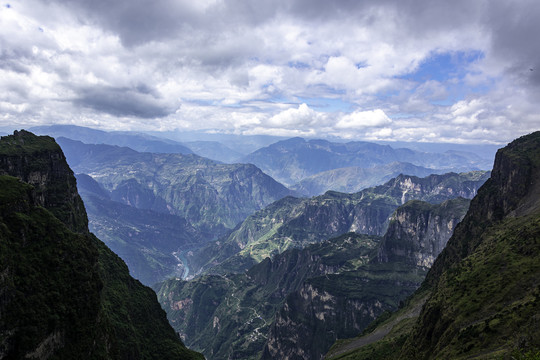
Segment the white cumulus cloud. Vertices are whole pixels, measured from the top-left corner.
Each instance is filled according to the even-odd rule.
[[[337,123],[335,127],[338,129],[361,129],[371,127],[379,127],[391,124],[392,120],[387,116],[383,110],[379,109],[363,111],[357,111],[350,114],[344,115]]]

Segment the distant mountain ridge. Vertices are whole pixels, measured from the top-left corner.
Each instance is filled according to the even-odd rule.
[[[190,141],[183,143],[188,147],[196,154],[211,159],[221,161],[225,163],[233,163],[237,162],[243,156],[240,152],[230,148],[230,147],[216,141]]]
[[[42,126],[30,128],[31,131],[37,134],[54,136],[56,138],[63,137],[89,144],[104,144],[128,147],[140,152],[195,154],[215,160],[230,163],[234,162],[244,155],[216,141],[195,141],[181,142],[169,139],[163,136],[155,136],[144,133],[129,131],[105,131],[84,127],[72,125],[52,125],[50,126]]]
[[[129,148],[106,145],[87,144],[59,137],[58,142],[62,147],[71,166],[76,172],[90,175],[111,193],[111,199],[136,207],[179,216],[189,221],[191,225],[204,233],[211,233],[217,236],[231,229],[253,212],[279,199],[292,193],[252,164],[224,164],[195,155],[140,153]]]
[[[128,147],[140,152],[169,153],[191,154],[193,151],[181,143],[171,140],[141,133],[116,131],[110,132],[72,125],[53,125],[47,126],[32,127],[28,130],[40,135],[48,135],[56,138],[63,137],[89,144],[104,144]]]
[[[438,172],[442,170],[458,172],[476,170],[485,170],[491,168],[492,162],[482,158],[473,153],[451,151],[444,153],[427,153],[404,148],[395,149],[389,146],[366,142],[335,143],[324,140],[306,140],[302,138],[294,138],[278,142],[247,155],[242,161],[255,164],[275,179],[286,185],[291,186],[313,175],[326,171],[340,168],[351,167],[370,168],[395,162],[403,162],[426,168],[431,168]]]

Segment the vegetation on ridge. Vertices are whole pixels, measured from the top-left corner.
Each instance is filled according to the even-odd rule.
[[[167,322],[165,315],[152,291],[129,276],[127,266],[99,240],[85,229],[67,226],[77,224],[71,220],[87,218],[83,207],[80,213],[58,212],[57,209],[81,209],[76,206],[80,199],[72,186],[76,182],[58,146],[49,137],[37,137],[30,133],[21,131],[0,140],[0,173],[17,176],[0,175],[0,356],[11,359],[34,358],[72,359],[80,357],[87,359],[202,359],[201,355],[187,349]],[[22,147],[20,152],[8,149],[14,142]],[[33,163],[32,173],[24,167],[25,163]],[[19,161],[26,157],[33,161]]]
[[[330,191],[320,196],[305,199],[286,197],[272,204],[250,216],[227,237],[209,245],[188,258],[194,271],[220,273],[244,271],[254,264],[292,247],[301,247],[352,231],[359,233],[374,235],[383,235],[388,227],[389,219],[396,208],[410,200],[416,199],[434,203],[438,203],[458,197],[472,198],[490,174],[479,171],[469,173],[436,175],[420,178],[414,176],[400,175],[385,184],[363,190],[357,193],[349,194]]]
[[[337,344],[327,357],[331,359],[394,359],[398,357],[402,359],[537,359],[540,354],[540,286],[538,282],[540,272],[540,131],[517,139],[497,153],[492,177],[480,190],[473,200],[466,216],[456,229],[446,248],[437,259],[418,293],[412,297],[404,311],[424,302],[419,300],[420,294],[424,294],[427,299],[420,312],[404,324],[398,320],[399,311],[362,338]],[[393,330],[380,341],[369,341],[373,334],[378,332],[386,325]],[[357,343],[356,348],[350,347],[350,343]],[[394,350],[388,354],[389,347]]]

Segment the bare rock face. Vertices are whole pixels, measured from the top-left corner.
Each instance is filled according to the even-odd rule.
[[[432,204],[419,200],[410,201],[396,209],[391,219],[388,229],[376,251],[372,262],[354,271],[329,274],[308,280],[300,290],[291,293],[286,299],[270,329],[263,353],[263,359],[321,359],[336,339],[356,336],[372,321],[384,311],[395,309],[397,304],[416,289],[439,253],[443,250],[455,227],[464,216],[469,206],[469,199],[457,198],[438,204]],[[421,184],[417,183],[411,188],[420,188]],[[405,185],[414,183],[406,180]]]
[[[44,136],[38,137],[27,131],[15,131],[13,135],[3,137],[0,147],[0,175],[9,175],[17,178],[35,187],[34,194],[39,205],[48,209],[72,230],[81,233],[88,233],[88,222],[84,205],[77,191],[76,181],[73,172],[69,167],[62,151],[52,138]]]
[[[321,359],[333,343],[338,339],[355,336],[384,311],[395,309],[400,301],[413,292],[418,287],[426,271],[415,267],[396,264],[390,267],[383,264],[371,264],[355,271],[330,274],[310,279],[297,291],[289,294],[271,326],[261,359]]]
[[[458,198],[452,200],[448,200],[440,204],[430,204],[419,201],[411,201],[397,209],[393,216],[378,253],[378,262],[389,262],[402,261],[427,268],[431,267],[436,258],[446,245],[456,226],[464,217],[470,203],[469,199]]]
[[[249,217],[221,244],[212,245],[212,249],[198,259],[203,259],[208,254],[212,254],[200,268],[208,268],[220,263],[219,270],[235,272],[243,271],[268,256],[272,256],[291,247],[301,247],[349,232],[372,235],[384,235],[388,227],[390,219],[396,208],[410,200],[416,199],[435,204],[459,197],[472,198],[489,176],[488,172],[480,171],[460,174],[452,173],[441,175],[433,175],[423,178],[406,175],[400,175],[384,184],[363,190],[357,193],[349,194],[330,191],[321,196],[300,199],[291,197],[284,198],[257,212]]]

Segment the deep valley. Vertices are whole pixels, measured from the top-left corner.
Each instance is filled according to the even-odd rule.
[[[88,144],[65,138],[55,140],[21,131],[1,139],[0,156],[2,191],[2,308],[8,317],[1,316],[3,356],[35,355],[68,358],[75,352],[88,354],[90,358],[138,358],[155,358],[159,345],[165,359],[175,353],[182,358],[199,357],[183,344],[210,359],[385,359],[398,352],[403,359],[466,358],[471,354],[514,354],[536,349],[537,286],[538,264],[538,183],[540,141],[537,132],[518,140],[498,152],[493,171],[472,170],[419,176],[402,174],[383,180],[391,167],[380,166],[353,172],[358,176],[371,171],[382,183],[353,192],[326,191],[322,194],[285,187],[253,165],[223,163],[180,151],[180,147],[164,148],[175,152],[141,152],[109,144]],[[128,138],[145,150],[147,138]],[[151,138],[152,146],[178,146]],[[80,294],[64,303],[67,290]],[[38,310],[27,311],[28,302],[38,303]],[[31,275],[42,268],[43,282]],[[142,335],[150,330],[155,336],[142,341]],[[90,340],[102,343],[103,347],[90,346]],[[129,276],[128,272],[158,294]],[[81,320],[71,324],[68,319],[75,317]]]

